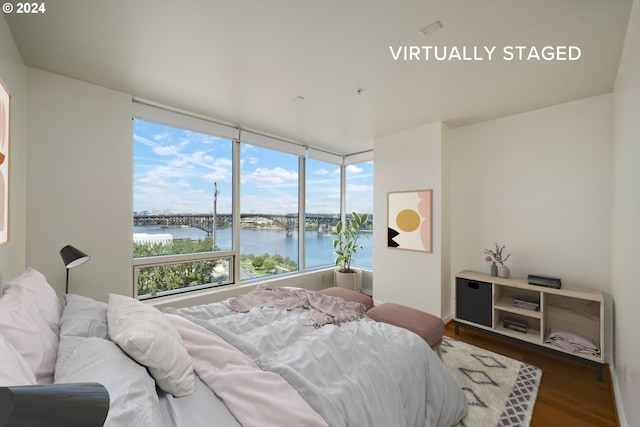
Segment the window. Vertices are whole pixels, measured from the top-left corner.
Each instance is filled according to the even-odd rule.
[[[370,155],[349,157],[353,164],[341,166],[345,159],[341,156],[273,138],[135,102],[133,127],[134,167],[133,200],[133,274],[136,297],[143,299],[240,282],[334,265],[333,236],[328,235],[339,220],[346,193],[347,217],[352,210],[372,214],[372,162],[368,162]],[[372,265],[372,239],[362,239],[364,249],[356,255],[355,264],[366,268]]]
[[[346,213],[357,212],[358,214],[367,213],[370,219],[363,239],[358,240],[363,245],[363,249],[358,251],[354,257],[353,262],[355,266],[367,268],[373,268],[373,238],[372,234],[373,228],[373,161],[365,161],[365,162],[350,164],[346,166],[345,176],[346,186],[345,190],[346,196]]]
[[[244,143],[241,145],[240,234],[241,280],[251,279],[298,271],[298,215],[299,209],[298,192],[299,187],[298,156]]]
[[[167,294],[187,288],[198,288],[229,283],[233,281],[232,233],[233,227],[231,203],[232,199],[232,156],[234,140],[134,118],[134,214],[133,254],[135,269],[136,294],[141,298]]]
[[[309,269],[334,265],[333,241],[336,237],[326,234],[332,230],[340,219],[340,166],[311,158],[306,158],[306,173],[305,190],[306,198],[305,245],[305,268]]]

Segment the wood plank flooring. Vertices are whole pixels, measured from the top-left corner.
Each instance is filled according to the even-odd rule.
[[[451,320],[446,326],[445,331],[446,336],[507,356],[538,367],[543,371],[541,383],[530,427],[607,427],[619,425],[613,395],[609,367],[605,364],[602,382],[597,380],[595,367],[572,360],[500,337],[460,326],[459,335],[455,335],[454,324]]]

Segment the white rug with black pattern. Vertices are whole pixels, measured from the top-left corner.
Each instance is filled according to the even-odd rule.
[[[529,426],[538,392],[542,372],[539,368],[444,336],[441,348],[444,363],[450,371],[465,393],[468,404],[468,415],[456,426],[465,427],[490,427],[497,426],[504,427]]]

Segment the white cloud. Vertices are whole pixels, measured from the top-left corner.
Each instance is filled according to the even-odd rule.
[[[173,155],[177,154],[179,151],[179,147],[174,145],[164,146],[158,145],[154,147],[153,148],[154,153],[160,155],[164,156]]]
[[[340,194],[338,192],[337,194],[333,193],[335,194],[330,194],[326,196],[326,199],[331,200],[340,200],[341,198]]]
[[[355,165],[351,164],[351,165],[346,166],[346,172],[349,173],[359,173],[363,171],[363,169],[358,167]]]
[[[241,213],[262,213],[283,214],[297,212],[298,210],[298,197],[288,193],[278,193],[280,194],[268,193],[270,194],[250,195],[242,196],[241,205]]]
[[[147,187],[164,188],[168,188],[169,184],[165,181],[160,179],[155,179],[148,177],[144,176],[146,177],[141,178],[136,181],[138,185],[138,186]]]
[[[374,191],[372,185],[363,185],[347,184],[346,188],[346,192],[347,194],[356,193],[362,193],[370,192]]]
[[[293,181],[297,183],[298,177],[298,173],[294,171],[288,171],[280,167],[276,167],[272,169],[262,168],[257,168],[254,172],[244,176],[244,182],[252,182],[257,184],[272,185],[278,185]]]
[[[134,134],[134,141],[137,142],[138,142],[151,147],[154,147],[160,145],[155,142],[148,139],[137,134]]]
[[[164,131],[164,132],[158,134],[154,134],[152,138],[156,141],[161,141],[170,137],[171,135],[168,131]]]
[[[174,155],[178,153],[180,149],[180,146],[172,145],[163,145],[155,141],[164,139],[159,135],[154,135],[154,141],[136,134],[134,134],[134,141],[150,147],[151,147],[154,153],[163,156]]]

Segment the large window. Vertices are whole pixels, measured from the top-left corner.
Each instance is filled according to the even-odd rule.
[[[373,268],[373,238],[372,234],[373,228],[373,161],[368,161],[346,165],[346,186],[345,190],[346,208],[347,215],[354,211],[359,214],[368,213],[370,220],[364,233],[364,239],[360,239],[359,243],[363,245],[363,249],[357,252],[353,259],[353,264],[360,267],[369,268]]]
[[[340,196],[341,192],[340,177],[340,166],[310,158],[306,159],[306,201],[305,242],[305,268],[309,269],[334,265],[335,256],[333,252],[333,241],[336,237],[326,234],[334,229],[335,225],[340,219]]]
[[[187,288],[227,284],[233,281],[233,266],[231,257],[233,228],[231,203],[232,199],[232,164],[233,140],[142,120],[134,119],[134,213],[133,256],[135,260],[136,293],[140,298],[162,295]]]
[[[372,214],[372,164],[357,156],[353,163],[343,167],[344,157],[254,133],[134,102],[133,143],[134,150],[133,217],[133,275],[136,296],[141,299],[259,279],[264,277],[334,266],[333,237],[329,235],[346,210],[348,220],[351,212]],[[364,249],[355,256],[354,265],[372,268],[372,238],[362,240]],[[366,229],[373,229],[371,221]]]
[[[241,280],[244,280],[298,271],[298,235],[299,189],[298,156],[243,143],[241,147],[240,232]]]

